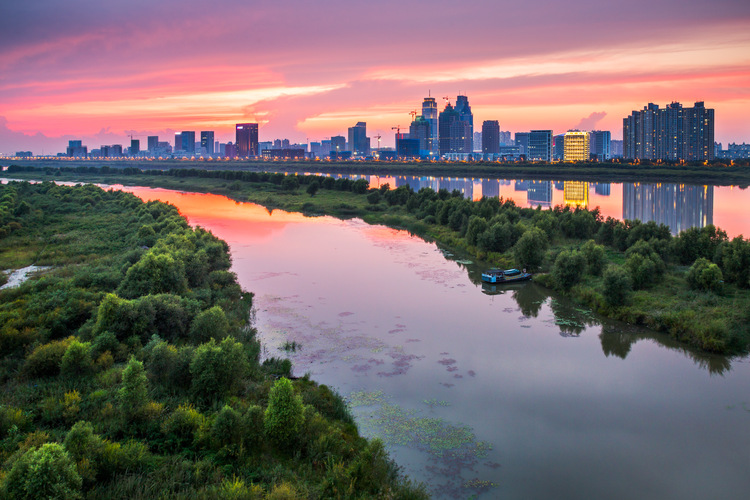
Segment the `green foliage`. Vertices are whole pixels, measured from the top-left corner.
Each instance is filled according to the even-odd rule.
[[[281,188],[286,191],[290,192],[295,191],[299,188],[300,184],[299,180],[297,176],[292,174],[289,174],[284,177],[281,183]]]
[[[518,265],[532,270],[540,266],[543,261],[548,244],[547,236],[543,231],[537,228],[532,228],[524,233],[513,248],[514,257]]]
[[[281,378],[272,387],[269,396],[268,405],[264,417],[264,427],[269,438],[280,446],[287,449],[294,445],[299,438],[299,433],[304,423],[304,416],[302,399],[299,395],[295,394],[293,386],[290,380],[286,378]]]
[[[629,273],[620,266],[610,266],[605,271],[603,275],[603,281],[604,285],[603,294],[605,300],[609,305],[614,306],[623,305],[626,301],[629,294],[632,289],[632,281]]]
[[[690,268],[687,275],[687,281],[690,287],[694,289],[715,292],[719,291],[723,282],[723,276],[719,267],[715,264],[704,258],[700,257],[693,264]]]
[[[196,316],[191,325],[189,334],[192,342],[197,344],[205,342],[211,339],[221,340],[229,334],[229,323],[222,308],[218,305],[201,312]]]
[[[486,219],[475,215],[472,215],[469,219],[466,235],[466,239],[468,243],[472,245],[476,245],[480,236],[487,230],[488,226]]]
[[[165,435],[165,439],[170,449],[175,450],[189,449],[193,447],[199,437],[199,432],[206,424],[206,420],[204,416],[191,405],[180,405],[166,420],[162,426],[162,431]]]
[[[586,260],[587,265],[586,272],[594,276],[600,276],[607,264],[607,260],[604,246],[598,245],[593,240],[589,240],[581,247],[581,251]]]
[[[381,200],[381,195],[380,191],[375,190],[373,191],[367,195],[367,199],[368,203],[374,205],[378,204]]]
[[[82,481],[71,458],[62,446],[56,443],[43,444],[40,448],[32,448],[22,455],[15,463],[3,481],[4,490],[9,498],[30,500],[39,498],[64,500],[81,498],[81,491]]]
[[[120,406],[120,410],[126,418],[133,419],[140,417],[145,406],[148,401],[148,383],[144,368],[143,363],[131,357],[122,373],[122,384],[118,394]]]
[[[720,265],[725,280],[738,286],[744,288],[750,288],[750,241],[744,239],[739,236],[728,242],[724,242],[719,246],[713,260]]]
[[[50,342],[36,347],[28,356],[23,366],[23,371],[26,376],[31,377],[47,377],[59,374],[60,370],[60,365],[69,345],[75,340],[72,336],[62,340]]]
[[[306,191],[312,198],[317,193],[320,188],[320,185],[316,180],[308,185]]]
[[[91,357],[89,343],[82,343],[74,339],[69,345],[61,361],[60,368],[61,374],[68,377],[86,376],[91,374],[94,368],[94,363]]]
[[[552,275],[557,287],[563,290],[567,290],[580,281],[581,278],[586,269],[587,264],[586,259],[583,253],[576,250],[569,251],[565,250],[558,255],[552,268]]]
[[[725,232],[718,229],[712,225],[701,228],[694,227],[686,229],[672,239],[672,252],[679,262],[683,264],[689,264],[695,262],[697,258],[712,259],[721,245],[728,240]]]
[[[193,394],[202,401],[209,401],[221,399],[236,391],[244,378],[249,374],[250,366],[244,346],[232,337],[227,337],[218,344],[212,339],[197,348],[190,364],[190,373],[192,377],[192,386]]]
[[[126,298],[133,298],[149,294],[170,293],[180,294],[186,292],[188,286],[185,267],[182,261],[175,259],[172,255],[163,253],[157,254],[152,250],[143,255],[139,261],[129,268],[118,290],[119,295]]]

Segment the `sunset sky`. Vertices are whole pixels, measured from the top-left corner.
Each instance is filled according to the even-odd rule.
[[[483,120],[499,119],[501,130],[553,129],[556,134],[571,128],[611,130],[613,139],[622,137],[622,117],[652,101],[662,106],[676,100],[689,107],[698,99],[716,110],[715,138],[722,142],[750,142],[750,3],[746,0],[632,0],[628,2],[537,0],[394,1],[218,0],[212,2],[187,0],[37,0],[1,3],[0,24],[0,154],[29,149],[36,154],[62,152],[70,139],[83,139],[90,149],[105,144],[128,144],[131,132],[145,144],[147,134],[172,142],[175,130],[215,130],[217,141],[234,140],[234,123],[259,121],[261,141],[284,137],[301,143],[346,134],[347,127],[366,120],[370,138],[381,132],[384,146],[393,145],[393,126],[407,127],[429,91],[444,108],[443,96],[468,95],[477,131]]]

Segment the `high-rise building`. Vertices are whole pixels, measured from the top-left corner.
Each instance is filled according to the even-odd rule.
[[[560,161],[564,160],[564,134],[558,134],[553,137],[553,159],[556,161]]]
[[[472,152],[469,150],[465,152],[465,145],[466,134],[469,130],[468,122],[461,122],[459,114],[450,103],[447,103],[445,108],[439,115],[438,121],[439,135],[439,151],[440,155],[451,153],[457,153]]]
[[[589,161],[590,156],[589,132],[573,131],[568,131],[564,137],[564,161]]]
[[[656,104],[650,103],[641,110],[632,112],[630,116],[623,119],[623,157],[632,159],[701,161],[714,159],[714,110],[705,108],[704,102],[699,101],[691,108],[683,108],[679,102],[673,102],[662,110]]]
[[[195,153],[195,131],[182,131],[181,136],[182,150],[188,153]]]
[[[149,152],[153,152],[154,150],[158,148],[158,136],[148,136],[147,139],[147,147]]]
[[[427,148],[433,156],[437,156],[439,153],[439,141],[438,110],[435,98],[429,97],[424,98],[422,105],[422,118],[429,123],[430,129],[430,139],[428,142]]]
[[[533,130],[529,132],[528,141],[527,160],[532,161],[537,161],[550,162],[552,159],[552,130]]]
[[[431,123],[422,116],[418,116],[410,125],[409,136],[412,139],[418,140],[419,144],[418,148],[421,155],[428,155],[431,153],[432,135]]]
[[[136,139],[131,139],[131,144],[130,148],[129,153],[131,156],[135,156],[139,154],[140,152],[140,140]]]
[[[499,154],[500,140],[500,135],[499,122],[496,120],[485,120],[482,125],[482,154]]]
[[[333,136],[330,140],[331,147],[330,152],[334,152],[338,154],[344,151],[347,151],[346,146],[346,138],[342,136]]]
[[[215,145],[214,144],[214,131],[201,131],[201,139],[200,143],[202,149],[205,149],[206,153],[213,156],[215,150],[214,149]]]
[[[528,155],[529,136],[529,132],[516,132],[514,141],[516,146],[520,147],[520,154],[524,155]]]
[[[480,132],[476,132],[476,130],[473,134],[473,145],[472,147],[474,152],[481,152],[482,150],[482,133]]]
[[[515,145],[515,144],[511,139],[511,132],[509,131],[500,131],[499,135],[500,139],[500,145],[507,146]]]
[[[473,114],[467,96],[463,95],[457,95],[455,110],[458,112],[460,121],[468,124],[468,130],[465,125],[462,129],[462,135],[463,133],[462,141],[463,143],[461,147],[462,150],[456,152],[469,153],[474,151],[473,138]]]
[[[607,131],[591,131],[589,135],[590,141],[590,155],[600,161],[604,161],[608,160],[612,157],[611,152],[611,132]]]
[[[66,150],[66,156],[73,157],[87,157],[88,153],[87,146],[83,146],[81,140],[70,140],[68,146]]]
[[[236,124],[236,142],[235,140],[236,155],[241,158],[255,157],[259,155],[258,144],[258,123],[244,123],[242,124]]]
[[[366,135],[366,122],[359,122],[353,127],[348,128],[348,137],[349,149],[354,153],[361,155],[368,155],[370,151],[370,139]]]
[[[623,158],[623,140],[611,140],[610,142],[611,154],[611,158]]]
[[[181,133],[176,133],[175,136],[174,147],[174,151],[181,151],[182,149],[182,137]]]

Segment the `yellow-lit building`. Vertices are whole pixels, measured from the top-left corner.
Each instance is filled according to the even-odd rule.
[[[587,182],[573,181],[564,181],[564,201],[567,206],[579,206],[583,208],[587,208],[589,201],[589,185]]]
[[[564,134],[564,161],[588,161],[590,156],[590,147],[589,132],[571,131]]]

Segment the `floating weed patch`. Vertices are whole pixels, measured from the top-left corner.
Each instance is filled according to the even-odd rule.
[[[481,494],[489,489],[497,486],[497,484],[491,481],[483,480],[477,478],[466,481],[463,485],[463,488],[466,489],[473,490],[475,494]]]
[[[415,447],[435,457],[440,458],[447,454],[467,458],[471,456],[475,459],[484,458],[491,447],[489,443],[477,441],[471,427],[454,425],[439,418],[418,417],[416,410],[406,410],[396,405],[384,402],[373,417],[373,422],[380,431],[380,436],[386,444],[392,444]]]
[[[431,399],[427,400],[423,400],[423,403],[431,408],[440,407],[447,407],[451,406],[451,403],[447,401],[434,399]]]
[[[349,394],[345,399],[348,405],[351,407],[370,406],[383,403],[385,401],[385,397],[383,391],[356,391]]]

